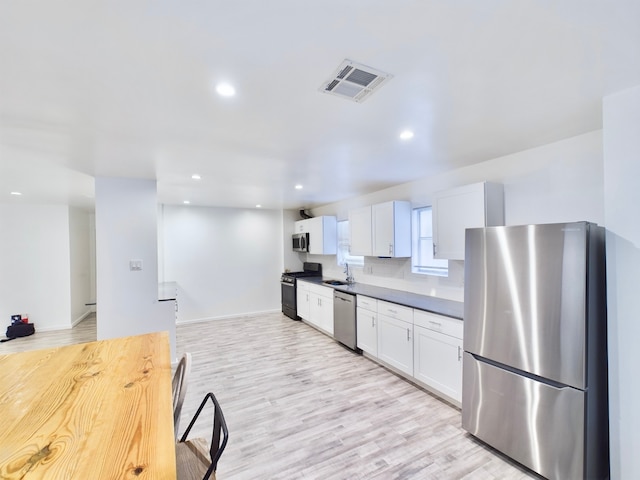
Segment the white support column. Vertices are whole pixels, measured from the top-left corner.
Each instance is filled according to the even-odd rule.
[[[640,350],[637,343],[640,338],[640,298],[638,287],[640,272],[640,215],[637,210],[640,203],[640,189],[638,185],[640,173],[640,86],[604,97],[603,112],[605,225],[607,229],[608,336],[609,354],[609,397],[611,452],[611,479],[640,478],[640,408],[640,384],[637,379],[640,362]]]
[[[175,313],[172,305],[158,301],[157,193],[155,180],[97,177],[96,182],[96,260],[97,286],[97,337],[103,339],[168,330],[171,341],[171,358],[176,359],[175,326]]]

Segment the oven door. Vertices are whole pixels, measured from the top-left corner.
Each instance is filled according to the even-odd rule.
[[[296,291],[295,283],[281,282],[281,294],[282,312],[286,315],[293,319],[297,319]]]

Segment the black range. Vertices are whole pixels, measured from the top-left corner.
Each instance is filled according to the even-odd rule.
[[[282,312],[289,317],[295,320],[299,320],[300,318],[297,314],[297,305],[296,301],[297,295],[297,278],[310,277],[322,277],[322,263],[303,262],[303,271],[295,272],[286,272],[281,275],[281,296]]]

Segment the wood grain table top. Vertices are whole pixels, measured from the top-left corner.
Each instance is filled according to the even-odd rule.
[[[0,355],[0,479],[175,479],[176,471],[171,392],[171,369],[169,339],[165,332],[74,345],[58,348]]]

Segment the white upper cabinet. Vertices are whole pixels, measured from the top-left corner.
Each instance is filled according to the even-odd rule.
[[[410,202],[402,201],[391,201],[372,206],[372,217],[373,255],[380,257],[411,257],[411,206]]]
[[[503,188],[501,184],[486,182],[481,182],[434,193],[433,210],[433,230],[434,258],[445,259],[464,260],[465,248],[465,228],[471,228],[504,225],[504,211]]]
[[[309,253],[325,255],[336,254],[337,250],[337,222],[335,216],[321,216],[307,219],[309,236]]]
[[[299,220],[294,222],[294,233],[308,233],[309,231],[309,225],[307,220]]]
[[[411,257],[411,202],[399,201],[390,201],[379,204],[354,209],[349,211],[350,242],[350,254],[355,255],[385,257]]]
[[[294,233],[309,233],[309,253],[314,254],[327,255],[336,254],[337,250],[337,221],[335,216],[322,216],[301,220],[294,222]]]
[[[348,214],[350,235],[350,247],[349,251],[351,255],[373,256],[372,229],[372,206],[366,206],[350,210]]]

